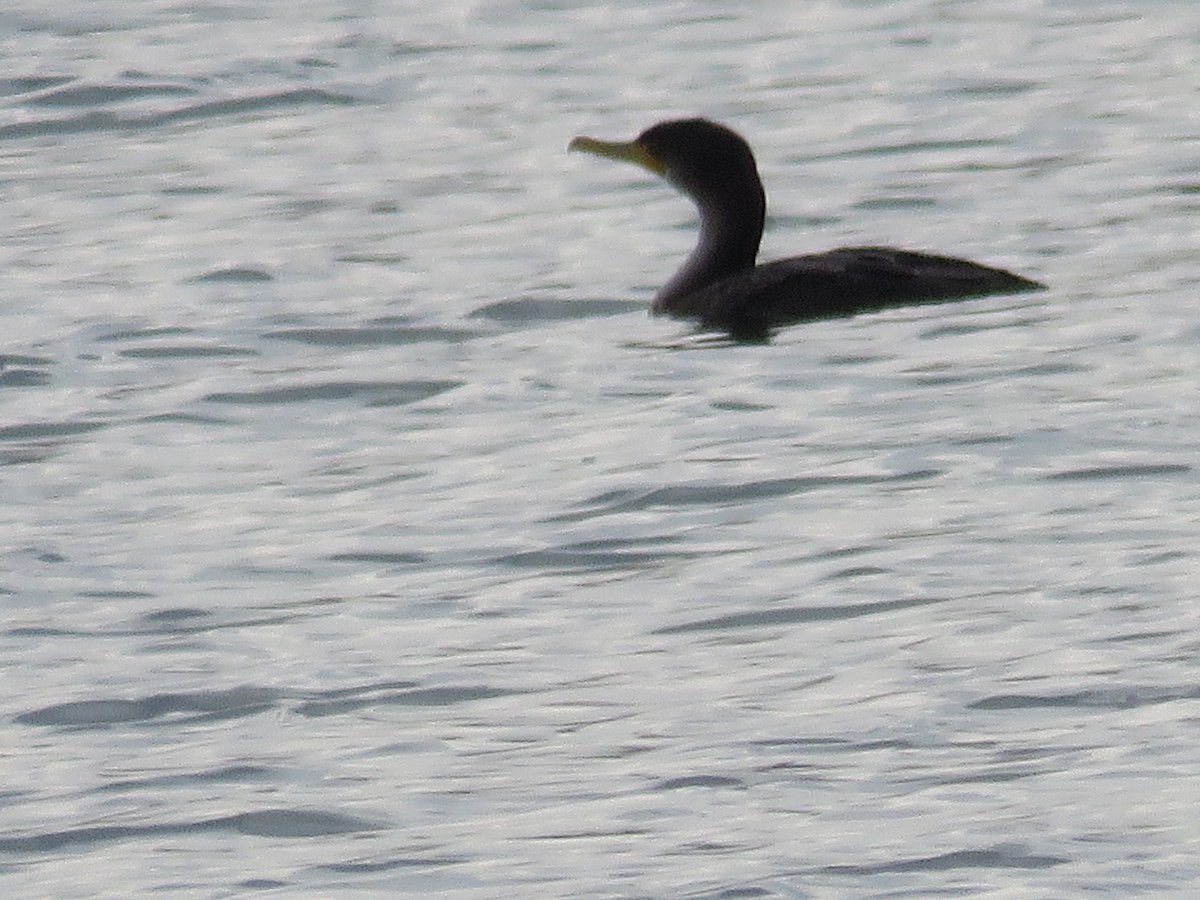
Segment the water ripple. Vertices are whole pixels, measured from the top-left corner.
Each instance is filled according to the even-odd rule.
[[[206,395],[203,399],[211,402],[242,405],[276,405],[347,399],[361,400],[371,406],[388,406],[414,403],[461,386],[461,381],[412,380],[408,381],[339,381],[238,392],[217,392]]]
[[[1200,698],[1200,686],[1174,688],[1155,686],[1132,687],[1084,690],[1075,692],[1041,694],[998,694],[983,698],[968,704],[968,708],[983,710],[1041,709],[1058,708],[1097,709],[1117,710],[1132,709],[1183,700],[1194,700]]]
[[[119,352],[122,357],[138,359],[176,359],[185,360],[190,359],[251,357],[259,355],[258,351],[251,348],[223,346],[182,345],[158,346],[126,349]]]
[[[46,89],[67,83],[72,80],[72,76],[27,76],[29,77],[0,78],[0,96],[12,96]]]
[[[599,572],[613,570],[637,569],[642,567],[663,565],[675,560],[700,558],[710,554],[705,550],[681,550],[643,549],[649,547],[659,547],[676,542],[665,538],[641,539],[611,539],[570,543],[536,550],[518,552],[495,557],[488,564],[543,570],[551,572],[572,571]]]
[[[106,423],[90,421],[66,421],[64,422],[32,422],[19,425],[0,426],[0,441],[23,441],[75,436],[88,433],[104,427]]]
[[[636,311],[644,311],[647,307],[644,302],[634,301],[594,299],[562,299],[530,297],[493,302],[470,312],[470,318],[484,318],[508,324],[524,324],[609,316]]]
[[[136,793],[146,790],[156,790],[207,784],[240,783],[251,781],[263,781],[276,776],[276,772],[269,767],[258,765],[231,765],[202,771],[150,777],[125,779],[105,783],[93,788],[100,793]]]
[[[263,333],[264,338],[295,341],[310,345],[344,347],[385,346],[397,346],[430,341],[457,342],[479,336],[479,332],[465,329],[439,326],[423,326],[412,324],[380,324],[358,327],[315,327],[282,329]]]
[[[873,486],[884,487],[924,481],[939,477],[943,472],[937,469],[924,469],[894,474],[862,475],[799,476],[734,483],[721,483],[674,485],[646,490],[619,489],[594,496],[584,502],[586,509],[552,516],[546,521],[561,522],[579,521],[620,512],[664,508],[699,506],[713,506],[749,503],[768,498],[785,497],[826,489],[854,486]]]
[[[45,386],[51,382],[51,375],[42,368],[52,364],[53,360],[31,356],[7,354],[0,354],[0,388],[16,388]]]
[[[186,86],[169,84],[131,84],[95,85],[82,85],[51,90],[25,100],[27,106],[61,107],[78,106],[82,107],[96,106],[145,97],[194,95],[198,92],[196,88]]]
[[[19,714],[14,719],[18,724],[76,730],[125,725],[145,725],[169,718],[172,724],[216,721],[249,717],[278,708],[286,701],[298,701],[292,711],[306,717],[322,717],[345,714],[359,709],[380,706],[443,707],[519,694],[523,691],[486,685],[443,685],[423,688],[413,681],[394,680],[381,683],[319,691],[299,691],[247,686],[226,690],[153,694],[142,698],[81,700],[57,704]]]
[[[1094,481],[1118,479],[1134,479],[1187,474],[1192,471],[1192,467],[1184,464],[1130,464],[1105,465],[1066,470],[1045,475],[1045,480],[1056,481]]]
[[[380,861],[325,864],[317,867],[322,870],[344,874],[372,874],[400,869],[408,869],[422,867],[437,867],[457,865],[467,862],[469,858],[465,855],[428,854],[399,857]]]
[[[230,690],[158,694],[135,700],[110,699],[73,701],[21,714],[15,718],[18,723],[30,725],[72,728],[91,728],[130,723],[146,723],[178,713],[186,714],[183,718],[192,721],[207,721],[252,716],[271,708],[284,695],[275,689],[245,687]]]
[[[305,106],[344,106],[357,104],[359,100],[346,94],[315,88],[297,88],[235,98],[201,102],[171,110],[137,115],[122,115],[106,110],[90,110],[75,116],[49,119],[35,119],[0,126],[0,140],[64,136],[93,132],[140,130],[191,121],[213,120],[261,112],[285,111]],[[102,96],[105,91],[101,90],[95,96]],[[78,96],[88,96],[82,90]]]
[[[315,699],[298,705],[295,710],[298,714],[310,717],[340,715],[364,708],[380,706],[447,706],[513,695],[521,692],[480,685],[470,686],[451,686],[397,690],[381,690],[377,688],[362,689],[363,696],[344,696]]]
[[[695,775],[671,778],[660,781],[653,786],[654,791],[671,791],[689,788],[731,788],[744,789],[748,786],[742,779],[728,776],[706,775]]]
[[[945,598],[919,598],[913,599],[833,606],[809,606],[774,608],[736,613],[655,629],[650,633],[663,635],[748,628],[773,627],[808,622],[836,621],[866,616],[883,614],[948,602]]]
[[[1066,864],[1071,859],[1058,856],[1033,854],[1018,848],[997,847],[984,850],[962,850],[926,857],[899,860],[869,865],[838,865],[823,867],[821,871],[832,874],[857,876],[896,873],[933,872],[959,869],[1040,869]]]
[[[24,836],[0,838],[0,853],[17,854],[45,853],[72,847],[126,840],[208,832],[227,832],[249,836],[289,839],[367,833],[381,830],[384,826],[377,822],[334,812],[307,809],[275,808],[215,818],[147,825],[115,825],[84,827]]]
[[[243,284],[266,283],[275,280],[271,274],[261,269],[250,267],[228,267],[216,269],[194,277],[187,280],[187,283],[200,284]]]

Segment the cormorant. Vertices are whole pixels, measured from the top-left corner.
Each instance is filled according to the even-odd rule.
[[[765,195],[750,146],[731,129],[700,117],[656,123],[630,142],[608,142],[580,136],[571,141],[569,149],[635,163],[662,177],[694,201],[701,218],[700,241],[683,266],[654,297],[653,313],[698,320],[702,327],[724,331],[737,339],[762,340],[776,327],[821,318],[849,315],[897,306],[1044,289],[1044,285],[1006,271],[955,258],[886,247],[850,247],[755,265],[765,219]]]

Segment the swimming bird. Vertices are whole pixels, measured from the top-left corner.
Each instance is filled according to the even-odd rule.
[[[777,327],[816,319],[850,315],[897,306],[1044,289],[1040,283],[1003,270],[952,257],[877,246],[849,247],[755,265],[765,220],[765,194],[751,149],[742,137],[729,128],[701,117],[660,122],[626,143],[581,136],[572,140],[568,149],[634,163],[665,179],[694,202],[700,214],[700,241],[681,268],[654,297],[652,313],[697,320],[702,327],[727,332],[736,339],[763,340]]]

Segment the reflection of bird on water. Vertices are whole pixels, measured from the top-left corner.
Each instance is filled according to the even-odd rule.
[[[882,247],[853,247],[755,265],[765,218],[765,196],[750,146],[732,130],[702,118],[657,123],[630,142],[610,142],[577,136],[569,148],[638,164],[664,178],[696,202],[701,218],[700,240],[687,262],[658,293],[653,304],[654,313],[699,320],[702,326],[722,330],[743,339],[763,339],[773,327],[819,318],[845,315],[902,305],[1041,289],[1045,286],[1015,274],[960,259]]]

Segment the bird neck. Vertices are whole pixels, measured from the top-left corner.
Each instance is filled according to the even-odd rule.
[[[694,198],[701,217],[701,229],[698,243],[684,264],[656,295],[653,308],[656,313],[667,313],[683,310],[688,296],[726,277],[754,267],[762,235],[765,216],[765,198],[760,183],[755,189],[737,193],[731,197],[708,199]]]

